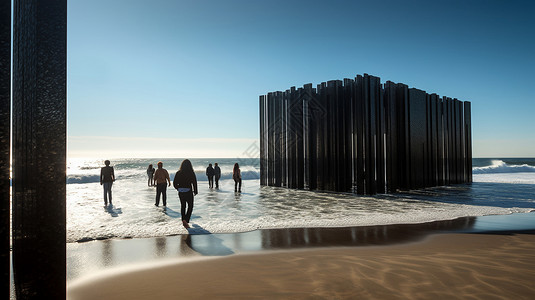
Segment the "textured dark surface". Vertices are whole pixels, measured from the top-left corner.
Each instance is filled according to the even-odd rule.
[[[259,105],[260,109],[259,110],[260,114],[259,118],[260,122],[260,185],[267,185],[266,166],[267,154],[266,147],[267,143],[266,128],[266,96],[262,94],[259,98]]]
[[[472,160],[471,127],[471,102],[464,102],[464,125],[465,149],[465,159],[464,163],[465,165],[465,180],[468,182],[472,182]]]
[[[426,96],[425,92],[417,89],[411,88],[409,91],[409,123],[410,133],[409,137],[410,149],[410,189],[426,187],[426,158],[427,154],[426,147]]]
[[[66,171],[66,56],[67,2],[63,1],[14,1],[13,122],[13,263],[17,299],[43,298],[52,299],[64,299],[66,295],[66,239],[65,193]]]
[[[0,237],[2,238],[0,254],[1,282],[0,298],[4,299],[8,299],[10,292],[10,236],[9,232],[10,228],[10,184],[9,180],[10,172],[10,95],[11,91],[10,82],[11,30],[11,0],[0,0],[0,104],[0,168],[1,172],[0,177],[0,220]]]
[[[365,74],[354,79],[335,80],[321,83],[313,90],[311,83],[297,89],[293,87],[283,92],[274,92],[261,97],[260,105],[261,141],[263,150],[261,154],[261,185],[269,185],[335,191],[350,191],[360,194],[374,194],[456,183],[471,182],[471,159],[470,104],[432,94],[416,89],[409,89],[406,85],[387,82],[383,88],[379,78]],[[262,100],[267,98],[267,104]]]

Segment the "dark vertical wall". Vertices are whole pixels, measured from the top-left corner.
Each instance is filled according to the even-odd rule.
[[[52,299],[64,299],[66,295],[66,239],[65,193],[66,171],[66,55],[67,1],[23,1],[15,0],[14,5],[13,94],[13,265],[17,299],[33,299],[37,297],[44,297]]]
[[[262,150],[262,159],[268,162],[261,164],[262,184],[333,191],[352,191],[359,194],[374,194],[454,183],[471,182],[471,163],[470,104],[456,99],[441,98],[437,95],[388,81],[382,86],[379,78],[365,74],[354,79],[335,80],[320,83],[315,90],[310,83],[299,89],[293,87],[285,92],[274,92],[267,95],[267,107],[261,102],[261,137],[268,137],[260,145],[268,145],[267,150]]]
[[[10,184],[9,180],[10,172],[10,111],[11,107],[10,103],[11,85],[10,73],[11,67],[11,0],[0,0],[0,105],[0,188],[0,235],[1,239],[0,262],[1,282],[0,298],[8,299],[10,294]]]

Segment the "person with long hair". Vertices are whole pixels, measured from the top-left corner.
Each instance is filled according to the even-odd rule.
[[[234,164],[233,173],[233,178],[235,182],[235,192],[241,192],[241,188],[242,182],[241,173],[238,162]],[[238,187],[239,184],[239,189]]]
[[[109,160],[105,160],[105,167],[101,167],[100,180],[100,184],[103,185],[104,191],[104,202],[106,207],[108,204],[108,198],[110,207],[112,207],[112,192],[111,190],[113,182],[115,181],[114,168],[110,166],[110,162]]]
[[[181,206],[182,223],[185,228],[190,228],[189,223],[191,217],[194,204],[194,195],[198,194],[197,184],[197,180],[190,160],[186,159],[181,163],[179,170],[176,173],[173,181],[173,185],[178,191],[178,196],[180,200]]]
[[[155,169],[154,169],[152,164],[149,164],[148,168],[147,169],[148,182],[148,186],[154,186],[154,177]]]

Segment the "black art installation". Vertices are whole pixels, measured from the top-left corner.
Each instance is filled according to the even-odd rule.
[[[366,194],[391,193],[396,191],[472,182],[471,115],[470,103],[428,93],[424,91],[388,81],[381,85],[380,78],[364,74],[352,79],[337,80],[321,83],[314,89],[310,83],[298,89],[293,87],[283,92],[279,91],[260,96],[260,184],[298,189],[322,190]]]

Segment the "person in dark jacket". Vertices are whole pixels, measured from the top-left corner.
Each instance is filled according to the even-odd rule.
[[[186,158],[181,164],[180,168],[176,173],[173,181],[173,185],[178,191],[178,196],[180,200],[181,206],[182,223],[185,228],[190,228],[189,223],[192,213],[194,202],[194,195],[198,194],[196,175],[195,174],[191,162]]]
[[[238,163],[235,163],[233,170],[233,178],[235,182],[235,192],[241,192],[242,180],[240,168]],[[239,189],[238,187],[239,184]]]
[[[104,202],[106,207],[108,204],[108,197],[109,199],[109,205],[112,206],[112,194],[111,187],[112,189],[112,184],[115,180],[114,171],[113,167],[110,166],[110,162],[109,160],[105,160],[105,167],[101,167],[100,180],[100,184],[103,185],[104,193]]]
[[[210,163],[206,170],[206,176],[208,177],[209,187],[209,188],[213,188],[213,181],[215,173],[215,171],[211,164]]]
[[[154,177],[155,169],[154,169],[152,164],[149,164],[148,168],[147,169],[148,182],[148,186],[154,186]]]
[[[219,166],[218,167],[218,163],[215,163],[214,167],[215,175],[215,181],[216,189],[219,188],[219,180],[221,177],[221,170]]]

